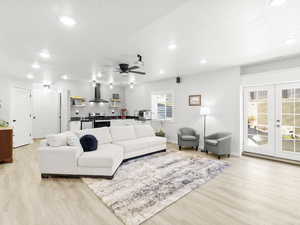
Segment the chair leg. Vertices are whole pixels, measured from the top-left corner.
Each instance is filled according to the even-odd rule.
[[[230,156],[232,155],[228,154],[228,158],[232,157]]]
[[[181,146],[179,146],[179,150],[181,150]]]
[[[205,151],[207,155],[208,153],[207,149],[206,151]]]
[[[218,157],[218,160],[222,159],[221,158],[220,154]]]
[[[198,146],[194,149],[196,149],[197,152],[198,150]]]

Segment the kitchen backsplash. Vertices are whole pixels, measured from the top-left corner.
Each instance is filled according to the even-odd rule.
[[[87,106],[83,107],[76,107],[72,106],[71,109],[71,117],[79,116],[81,117],[85,117],[89,115],[89,113],[99,113],[103,114],[107,116],[113,116],[111,115],[119,116],[120,114],[120,110],[118,109],[113,109],[109,107],[110,103],[104,104],[92,103],[86,103]],[[116,111],[115,112],[113,115],[112,110]],[[79,112],[78,116],[76,112],[77,111]]]

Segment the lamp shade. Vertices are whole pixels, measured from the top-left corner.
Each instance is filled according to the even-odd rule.
[[[202,106],[200,109],[200,115],[204,116],[209,114],[210,112],[209,108],[205,106]]]

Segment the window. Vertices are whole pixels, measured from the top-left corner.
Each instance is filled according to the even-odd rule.
[[[152,96],[152,119],[157,120],[173,120],[174,118],[174,106],[173,101],[174,97],[173,93],[169,92],[162,92],[158,93],[153,93]]]

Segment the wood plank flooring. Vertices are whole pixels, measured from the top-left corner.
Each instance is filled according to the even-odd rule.
[[[231,163],[231,167],[225,170],[225,172],[173,204],[147,221],[142,225],[300,225],[300,167],[282,163],[247,157],[225,159]],[[14,150],[14,164],[0,164],[0,225],[122,225],[121,221],[112,213],[80,179],[53,178],[41,180],[37,162],[37,150],[38,142],[31,145]],[[196,154],[200,156],[211,157],[205,154],[188,150],[182,150],[188,154]],[[169,149],[175,149],[175,145],[169,145]]]

